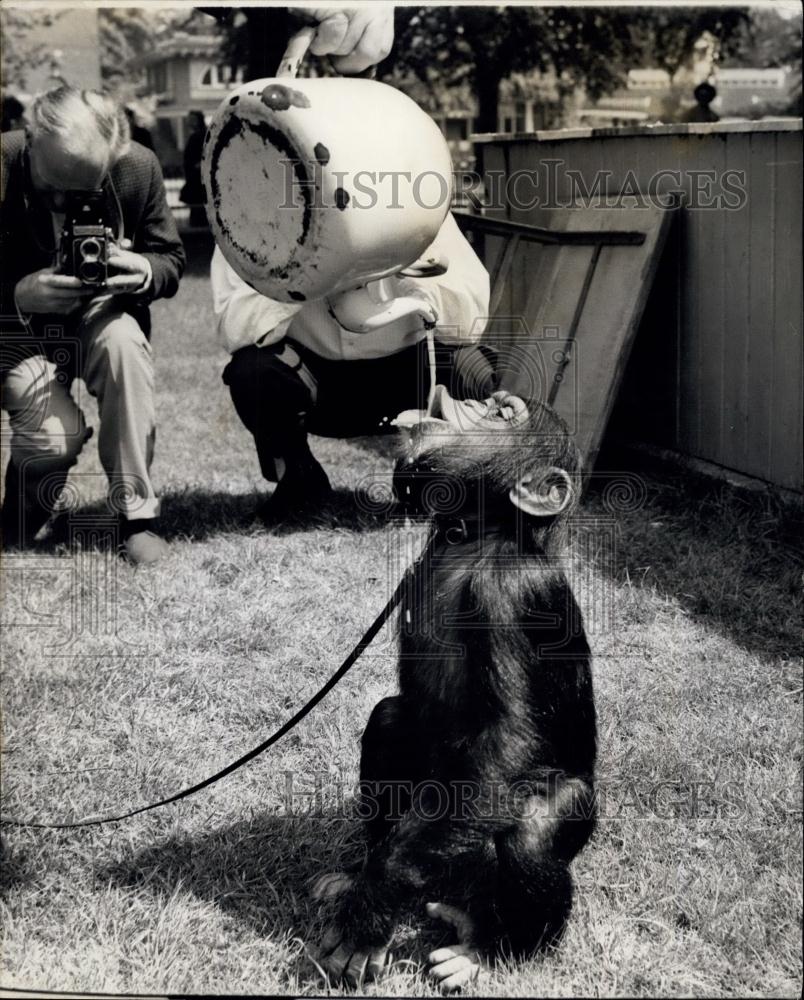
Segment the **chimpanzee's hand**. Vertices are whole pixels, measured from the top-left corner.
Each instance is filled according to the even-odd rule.
[[[55,273],[51,266],[29,274],[18,281],[15,288],[15,301],[20,311],[24,314],[36,313],[45,314],[68,315],[85,305],[92,296],[96,294],[96,290],[85,286],[77,277]]]
[[[119,273],[113,275],[107,279],[105,290],[114,294],[128,294],[144,290],[151,278],[151,267],[146,257],[130,250],[131,241],[125,238],[120,245],[111,243],[107,260],[110,267],[114,267]]]
[[[325,934],[318,953],[317,961],[325,973],[331,985],[335,985],[343,981],[352,988],[359,987],[364,983],[380,976],[387,962],[390,942],[375,949],[359,949],[352,943],[346,939],[341,928],[337,925],[330,925]]]
[[[451,993],[467,985],[477,978],[481,968],[479,955],[470,943],[474,930],[471,918],[464,912],[454,907],[439,903],[427,903],[427,913],[431,917],[443,920],[454,928],[458,939],[458,944],[437,949],[428,955],[428,961],[432,964],[428,974],[438,981],[443,993]]]

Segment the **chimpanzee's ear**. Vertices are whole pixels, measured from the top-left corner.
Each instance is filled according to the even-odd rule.
[[[573,500],[575,492],[571,478],[565,470],[558,467],[551,467],[541,470],[538,474],[524,476],[509,492],[509,497],[512,503],[526,514],[538,517],[550,517],[559,514],[569,507]]]

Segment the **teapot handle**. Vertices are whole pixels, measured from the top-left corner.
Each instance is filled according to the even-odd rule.
[[[316,26],[306,26],[291,37],[281,60],[275,78],[295,78],[301,63],[305,56],[317,30]],[[378,68],[374,65],[362,72],[354,75],[358,78],[376,79]]]
[[[276,73],[276,78],[295,78],[301,63],[315,35],[316,26],[305,26],[292,36],[286,48]]]

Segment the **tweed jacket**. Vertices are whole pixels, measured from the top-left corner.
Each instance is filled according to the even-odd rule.
[[[104,182],[109,217],[116,233],[131,240],[133,251],[147,257],[152,271],[152,281],[145,293],[120,297],[126,311],[133,315],[147,334],[150,330],[149,301],[175,295],[185,263],[185,252],[167,203],[160,165],[153,152],[133,141],[128,150],[113,166]],[[0,253],[2,257],[2,278],[0,282],[0,308],[2,312],[2,331],[21,330],[14,298],[14,287],[22,277],[55,263],[55,242],[49,210],[39,206],[30,182],[23,130],[4,133],[0,141],[2,168],[0,231]],[[69,325],[63,317],[36,313],[30,319],[30,333],[39,336],[49,327]]]

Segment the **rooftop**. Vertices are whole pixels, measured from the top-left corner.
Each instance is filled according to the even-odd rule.
[[[173,31],[170,35],[159,39],[154,49],[143,56],[142,61],[145,65],[156,63],[171,58],[209,57],[218,55],[221,50],[221,37],[217,34],[197,35],[182,31]]]

